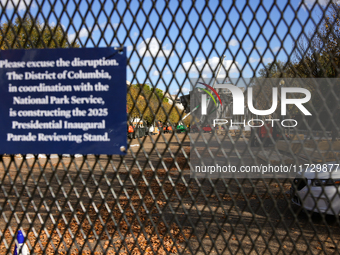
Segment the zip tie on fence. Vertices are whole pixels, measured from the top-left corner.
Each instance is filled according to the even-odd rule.
[[[23,234],[21,230],[19,230],[17,236],[17,240],[18,246],[17,248],[17,244],[15,245],[14,254],[15,255],[29,255],[29,250],[25,242],[25,239]]]

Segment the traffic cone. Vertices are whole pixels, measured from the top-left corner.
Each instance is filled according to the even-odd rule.
[[[21,230],[19,230],[17,236],[17,240],[18,246],[17,248],[17,244],[15,245],[14,254],[15,255],[29,255],[29,251],[27,245],[25,243],[25,239],[23,234]]]

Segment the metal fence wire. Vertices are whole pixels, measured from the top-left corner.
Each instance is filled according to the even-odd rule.
[[[129,146],[127,156],[107,155],[1,155],[0,180],[0,254],[13,254],[19,231],[23,233],[29,254],[340,254],[340,145],[339,134],[340,90],[339,75],[340,5],[335,1],[308,0],[297,1],[57,1],[1,1],[0,50],[42,48],[127,47],[127,93],[128,124],[139,130],[127,135]],[[277,87],[281,97],[288,83],[296,79],[305,79],[312,98],[304,106],[312,115],[301,114],[301,108],[288,107],[287,116],[261,116],[251,113],[246,117],[266,124],[261,127],[250,127],[255,123],[241,118],[233,119],[239,122],[247,121],[247,127],[232,128],[229,121],[235,116],[224,113],[222,120],[214,127],[202,113],[202,106],[193,114],[187,115],[196,107],[189,100],[197,84],[203,83],[217,89],[220,84],[232,84],[238,86],[245,95],[251,86],[256,109],[267,110],[273,104],[272,88]],[[191,159],[195,154],[199,160],[210,158],[215,165],[222,160],[226,167],[290,167],[301,171],[293,176],[269,176],[262,172],[252,176],[241,175],[234,179],[227,173],[210,176],[206,171],[203,176],[192,174],[197,167]],[[217,92],[227,104],[231,102],[230,95],[220,86]],[[298,124],[288,128],[282,125],[266,125],[276,122],[282,123],[285,119]],[[207,107],[208,114],[213,104],[219,102],[214,94]]]

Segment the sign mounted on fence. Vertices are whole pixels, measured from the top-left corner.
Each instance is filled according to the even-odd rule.
[[[25,154],[29,153],[58,154],[122,154],[122,148],[127,148],[127,124],[126,101],[127,90],[126,81],[126,52],[125,48],[117,50],[113,48],[70,48],[66,49],[5,50],[0,52],[0,121],[0,154]]]

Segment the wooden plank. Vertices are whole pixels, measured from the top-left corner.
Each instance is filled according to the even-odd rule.
[[[331,142],[333,141],[323,141],[325,140],[320,141],[306,140],[302,142],[294,140],[291,140],[287,142],[283,140],[279,140],[281,141],[277,141],[276,145],[279,151],[282,151],[286,153],[290,153],[290,149],[295,154],[303,158],[308,160],[310,158],[313,162],[318,163],[323,162],[323,156],[327,162],[334,161],[336,160],[336,157],[340,158],[340,141]],[[332,144],[334,151],[329,151],[330,147],[330,143]],[[316,145],[319,150],[315,149]],[[305,149],[302,149],[302,145],[303,147]]]
[[[301,151],[301,147],[303,143],[303,142],[292,140],[287,141],[287,142],[284,140],[278,140],[276,143],[277,149],[281,151],[287,152],[288,153],[290,152],[289,148],[291,149],[294,154],[299,153]]]
[[[317,140],[315,141],[311,140],[307,140],[305,144],[306,147],[311,148],[315,148],[315,146],[317,146],[319,150],[323,150],[326,151],[331,149],[331,145],[332,146],[334,151],[339,151],[340,149],[340,141],[322,140]]]
[[[310,158],[313,162],[318,163],[319,163],[323,162],[323,158],[324,158],[326,162],[336,161],[336,157],[340,158],[340,151],[335,151],[321,150],[317,151],[319,150],[312,148],[304,148],[306,149],[299,154],[299,155],[304,158],[306,159]]]
[[[270,161],[270,164],[275,165],[288,164],[292,164],[295,162],[293,158],[290,157],[277,152],[272,150],[263,150],[265,151],[260,151],[256,156],[266,162]]]

